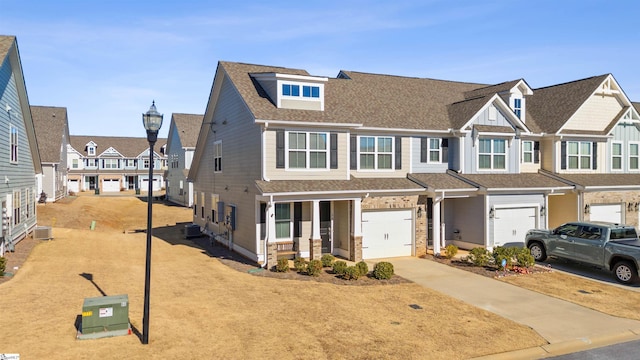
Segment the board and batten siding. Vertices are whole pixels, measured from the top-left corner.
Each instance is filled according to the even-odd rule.
[[[216,122],[211,127],[207,124],[202,127],[202,131],[209,131],[194,183],[194,192],[205,194],[205,220],[212,210],[218,211],[217,204],[211,204],[211,195],[217,194],[225,206],[236,205],[236,229],[233,233],[233,245],[236,250],[246,255],[256,254],[261,249],[256,249],[256,222],[255,199],[257,192],[255,181],[261,178],[261,131],[260,126],[256,125],[252,116],[233,85],[225,78],[221,86],[221,90],[211,119],[205,118],[204,123]],[[222,171],[214,174],[214,143],[222,141]],[[200,221],[200,213],[193,218]],[[224,226],[220,226],[220,233],[224,232]],[[201,199],[196,198],[199,208]]]
[[[506,126],[510,128],[514,128],[504,115],[498,108],[491,104],[488,108],[481,112],[474,118],[473,123],[476,125],[501,126]],[[495,117],[493,119],[490,115],[490,112],[493,112],[494,110],[490,110],[491,108],[495,110]]]
[[[449,167],[449,161],[451,161],[452,152],[451,151],[452,142],[448,138],[439,136],[427,136],[421,137],[404,138],[410,142],[411,151],[412,173],[445,173]],[[422,138],[429,139],[448,139],[447,156],[447,161],[438,163],[421,162],[421,158],[422,146],[421,147]],[[427,159],[429,158],[428,147],[427,149]]]
[[[608,95],[596,94],[586,101],[583,105],[565,124],[564,129],[600,131],[606,128],[611,122],[619,114],[623,107],[615,96]]]
[[[612,131],[613,139],[610,139],[607,143],[607,168],[609,171],[620,172],[622,171],[627,172],[638,172],[640,169],[630,169],[629,165],[630,145],[633,143],[640,147],[640,129],[638,124],[621,122],[616,125]],[[612,170],[612,146],[613,142],[618,142],[622,143],[622,169],[618,170]]]
[[[15,191],[20,191],[21,214],[21,222],[15,226],[11,225],[9,238],[15,243],[24,237],[36,224],[35,198],[37,190],[37,186],[33,161],[20,104],[28,100],[20,99],[11,63],[8,56],[2,63],[0,69],[0,104],[3,108],[0,112],[0,184],[0,202],[12,203],[12,198]],[[18,132],[18,163],[10,163],[10,129],[12,125]],[[10,107],[12,111],[6,111],[6,105]],[[28,204],[30,214],[26,214]],[[9,208],[8,212],[12,214],[13,209]]]

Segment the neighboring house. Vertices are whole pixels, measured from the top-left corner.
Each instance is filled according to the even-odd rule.
[[[31,112],[35,128],[38,141],[38,145],[42,163],[42,174],[37,174],[37,190],[36,194],[39,200],[42,193],[46,194],[46,201],[51,202],[59,200],[67,195],[67,147],[69,139],[69,131],[68,124],[67,109],[63,107],[35,106],[31,106]]]
[[[353,261],[394,256],[421,256],[431,247],[438,253],[445,244],[455,244],[464,248],[500,246],[523,243],[526,231],[535,227],[544,227],[560,218],[559,199],[575,198],[576,184],[546,172],[551,143],[556,141],[559,154],[564,134],[549,133],[544,112],[533,107],[563,107],[567,97],[576,96],[570,91],[545,101],[545,90],[532,90],[523,79],[490,85],[341,71],[336,78],[313,76],[302,70],[226,62],[219,62],[199,136],[189,178],[194,184],[194,221],[207,234],[253,260],[273,265],[279,256],[299,256],[317,259],[324,253],[339,255]]]
[[[167,149],[167,161],[168,163],[166,175],[166,188],[167,200],[190,208],[193,204],[193,184],[187,181],[187,177],[192,161],[194,152],[203,118],[203,115],[173,113],[168,134]]]
[[[38,150],[38,146],[23,74],[17,42],[15,36],[0,36],[0,203],[2,211],[3,223],[0,229],[0,256],[4,255],[5,251],[12,250],[17,243],[28,235],[36,227],[36,174],[41,173],[41,162]]]
[[[149,144],[146,138],[95,136],[79,136],[71,135],[67,154],[69,167],[68,178],[68,188],[69,192],[93,191],[97,193],[110,193],[135,189],[144,191],[148,190],[150,158],[149,153]],[[166,139],[158,139],[153,155],[154,163],[152,184],[154,192],[164,189],[164,179],[163,175],[166,169]]]

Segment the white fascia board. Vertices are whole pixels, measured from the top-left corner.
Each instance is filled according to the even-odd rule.
[[[308,75],[296,75],[292,74],[272,73],[250,73],[250,76],[256,79],[267,79],[290,80],[308,82],[328,82],[328,77],[323,77]]]
[[[332,191],[318,191],[290,192],[286,192],[262,193],[262,196],[305,196],[305,198],[316,195],[351,195],[351,197],[357,194],[364,195],[368,193],[372,194],[383,193],[421,193],[425,191],[425,189],[395,189],[373,190],[354,190]]]
[[[602,139],[606,141],[614,136],[612,135],[603,135],[583,134],[556,134],[556,136],[559,140],[563,140],[566,138],[572,138],[578,139],[582,138],[597,139]],[[574,141],[578,141],[580,140],[576,140]]]
[[[628,189],[633,189],[635,190],[640,189],[640,185],[621,185],[617,186],[585,186],[583,190],[584,191],[592,191],[597,190],[595,191],[600,191],[604,190],[605,191],[609,191],[613,189],[617,190]]]
[[[453,129],[441,130],[417,129],[395,128],[389,128],[367,127],[361,127],[357,129],[359,130],[377,132],[407,133],[414,134],[453,134]]]
[[[487,188],[487,192],[512,192],[516,191],[521,192],[541,192],[553,190],[555,191],[558,190],[572,190],[575,188],[572,186],[567,186],[565,187],[551,187],[529,188]]]
[[[324,127],[347,128],[358,128],[362,126],[362,124],[350,123],[337,123],[315,122],[296,121],[278,120],[270,120],[256,119],[253,121],[257,124],[262,124],[268,127],[271,125],[301,126],[308,127]]]
[[[474,119],[479,116],[482,112],[486,111],[488,107],[495,103],[503,112],[503,114],[509,122],[516,124],[523,129],[525,134],[529,134],[530,130],[526,126],[515,114],[510,108],[498,94],[495,94],[474,114],[470,118],[458,131],[464,131],[463,129],[473,125]],[[515,135],[515,129],[514,132]]]

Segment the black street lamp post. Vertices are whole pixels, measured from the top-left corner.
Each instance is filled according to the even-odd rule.
[[[142,114],[143,124],[147,133],[147,139],[149,143],[149,168],[148,189],[147,200],[148,206],[147,223],[146,256],[145,279],[144,302],[143,318],[142,341],[143,344],[148,344],[149,336],[149,306],[150,284],[151,254],[152,220],[152,203],[153,181],[153,169],[154,165],[153,150],[154,145],[157,140],[158,132],[162,125],[163,115],[157,112],[154,100],[151,106],[147,113]]]

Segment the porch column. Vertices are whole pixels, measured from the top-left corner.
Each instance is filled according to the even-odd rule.
[[[320,217],[319,200],[312,200],[312,225],[310,241],[310,260],[320,260],[321,258],[322,240],[320,236]]]
[[[432,212],[433,216],[432,221],[433,237],[433,247],[434,255],[439,255],[441,251],[441,226],[442,222],[441,217],[440,205],[442,201],[442,197],[434,197],[432,204]]]
[[[351,201],[353,206],[352,217],[353,231],[351,236],[351,240],[349,248],[349,260],[353,261],[358,262],[362,260],[362,216],[361,199],[357,198]]]

